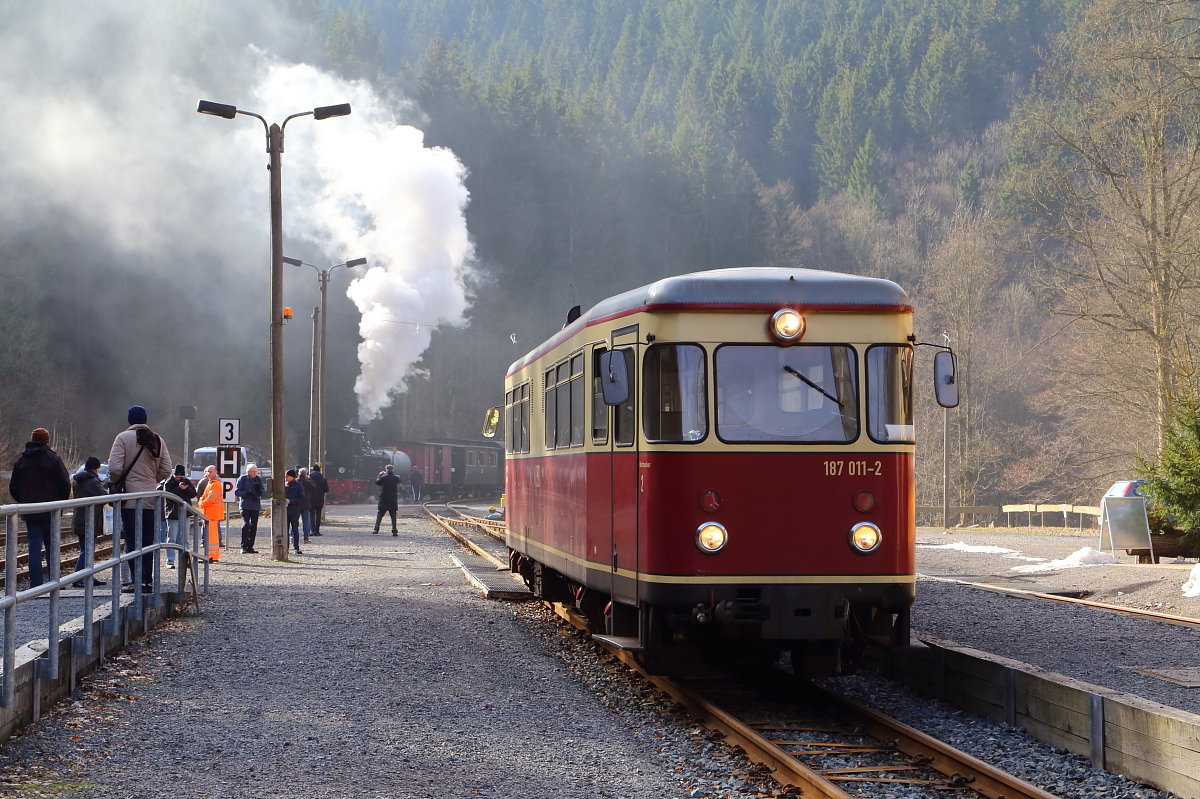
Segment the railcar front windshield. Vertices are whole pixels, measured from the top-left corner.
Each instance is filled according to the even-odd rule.
[[[726,345],[717,349],[715,356],[715,373],[718,437],[727,442],[759,442],[848,443],[857,439],[859,434],[857,371],[854,349],[844,345],[800,345],[789,347],[766,345]]]

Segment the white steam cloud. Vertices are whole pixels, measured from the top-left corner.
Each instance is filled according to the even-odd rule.
[[[288,149],[294,139],[314,154],[300,170],[301,190],[289,195],[284,234],[298,232],[338,261],[366,256],[369,270],[350,284],[347,294],[362,314],[358,352],[361,370],[355,386],[361,421],[369,421],[390,404],[391,391],[403,389],[403,381],[430,342],[433,325],[459,322],[467,306],[462,279],[474,254],[464,215],[469,196],[463,183],[465,168],[449,149],[424,147],[422,131],[396,122],[394,115],[364,82],[348,83],[306,65],[273,64],[254,94],[270,107],[283,107],[287,98],[324,97],[350,101],[353,116],[318,122],[297,119],[288,129]],[[285,181],[291,164],[285,163]]]
[[[181,273],[180,289],[203,285],[218,298],[212,330],[226,336],[266,336],[267,309],[261,305],[269,249],[264,138],[259,122],[243,116],[231,121],[196,114],[197,99],[231,103],[275,121],[316,106],[350,102],[352,116],[319,121],[302,117],[289,123],[283,161],[284,229],[286,253],[324,266],[362,256],[370,260],[347,292],[362,314],[357,390],[361,418],[370,419],[386,406],[430,341],[431,324],[460,322],[466,305],[462,281],[474,255],[462,212],[468,201],[463,166],[449,150],[423,147],[421,132],[396,122],[406,105],[381,98],[365,82],[350,82],[295,61],[312,48],[309,28],[290,17],[281,4],[224,2],[164,4],[153,0],[98,0],[83,4],[62,0],[14,3],[1,2],[7,21],[0,33],[0,91],[5,99],[5,123],[0,130],[0,231],[36,230],[65,220],[72,226],[62,232],[85,241],[97,260]],[[216,269],[223,281],[203,281],[203,271]],[[288,273],[289,286],[299,285],[294,271]]]

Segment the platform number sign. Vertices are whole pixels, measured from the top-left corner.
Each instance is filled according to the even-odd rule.
[[[218,446],[232,446],[240,444],[240,419],[219,419],[219,427]]]

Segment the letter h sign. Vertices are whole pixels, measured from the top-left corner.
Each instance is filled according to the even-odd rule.
[[[241,457],[241,451],[240,447],[230,447],[217,447],[217,465],[218,476],[224,478],[235,478],[239,476],[242,470]]]

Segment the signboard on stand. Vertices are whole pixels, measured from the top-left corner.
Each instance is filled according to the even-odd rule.
[[[1101,498],[1100,529],[1101,531],[1099,549],[1103,551],[1111,551],[1115,549],[1148,549],[1152,551],[1152,538],[1148,523],[1145,497],[1106,497]]]

